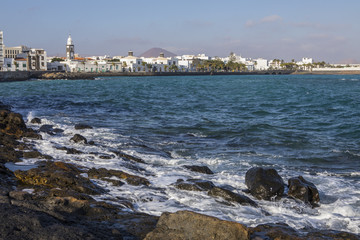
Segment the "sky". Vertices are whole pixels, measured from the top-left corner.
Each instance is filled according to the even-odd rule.
[[[304,0],[300,1],[282,0],[259,0],[255,1],[231,0],[184,0],[180,1],[166,0],[139,0],[135,1],[111,0],[63,0],[59,1],[49,0],[0,0],[0,31],[4,31],[4,45],[9,46],[24,45],[35,48],[44,48],[49,56],[65,56],[65,48],[68,35],[71,34],[75,47],[75,52],[82,56],[105,55],[115,56],[124,55],[131,49],[137,56],[153,47],[160,47],[179,55],[204,53],[207,55],[224,57],[233,52],[244,57],[269,59],[300,60],[304,57],[310,57],[317,61],[323,61],[331,63],[360,63],[360,0]]]

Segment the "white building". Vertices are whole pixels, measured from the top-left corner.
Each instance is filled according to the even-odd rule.
[[[177,70],[179,68],[178,65],[178,59],[175,57],[171,57],[165,58],[163,53],[160,53],[160,56],[156,58],[142,58],[144,64],[144,68],[141,68],[145,71],[150,71],[165,72]]]
[[[70,33],[69,36],[67,40],[66,51],[66,55],[68,60],[72,60],[76,57],[74,56],[75,54],[74,46]]]
[[[268,60],[261,58],[257,58],[259,59],[255,59],[253,60],[254,64],[254,69],[257,70],[261,71],[268,70],[269,66],[268,64]]]
[[[120,61],[122,65],[123,71],[135,72],[142,71],[142,70],[144,67],[142,64],[143,60],[141,58],[133,56],[133,52],[129,50],[128,55],[128,56],[121,58]]]

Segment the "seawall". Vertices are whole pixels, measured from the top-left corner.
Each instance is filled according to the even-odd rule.
[[[24,81],[32,79],[94,79],[97,77],[125,76],[129,77],[132,76],[136,77],[143,76],[192,76],[215,75],[284,75],[291,74],[295,71],[275,70],[277,71],[262,71],[240,72],[108,72],[92,73],[70,72],[41,71],[29,71],[7,72],[0,72],[0,82],[19,81]]]

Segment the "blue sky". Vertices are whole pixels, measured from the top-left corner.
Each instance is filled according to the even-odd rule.
[[[136,56],[153,47],[160,47],[178,54],[192,54],[205,53],[211,56],[227,56],[231,51],[246,57],[256,58],[261,57],[269,59],[280,58],[288,61],[292,59],[299,60],[303,57],[311,57],[315,60],[334,63],[345,62],[360,62],[360,0],[354,0],[304,0],[300,1],[280,0],[260,0],[256,1],[228,0],[219,1],[187,0],[178,1],[148,0],[127,1],[117,0],[64,0],[60,1],[46,0],[1,0],[0,30],[4,31],[4,42],[6,46],[26,45],[32,47],[43,48],[51,55],[65,55],[65,47],[68,34],[71,33],[75,46],[75,51],[81,55],[126,55],[128,50],[133,50]]]

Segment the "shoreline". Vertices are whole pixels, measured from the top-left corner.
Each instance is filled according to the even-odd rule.
[[[95,200],[93,196],[103,193],[104,189],[90,179],[109,181],[113,184],[126,184],[145,187],[152,185],[145,178],[114,170],[98,169],[84,169],[74,164],[57,161],[51,156],[45,155],[34,148],[32,141],[44,141],[40,134],[61,134],[62,129],[56,129],[40,122],[38,118],[31,120],[43,129],[39,132],[27,127],[21,115],[11,111],[11,107],[0,103],[0,208],[5,218],[0,225],[0,237],[7,236],[13,236],[18,239],[24,238],[31,239],[38,237],[48,238],[55,235],[59,239],[70,237],[74,239],[125,239],[190,239],[206,239],[216,236],[222,236],[218,239],[306,239],[313,238],[360,239],[356,234],[330,230],[308,229],[304,232],[294,229],[283,223],[269,224],[262,224],[255,227],[248,227],[242,224],[224,220],[189,211],[179,211],[175,213],[164,213],[159,217],[141,213],[136,211],[128,199],[118,199],[120,205]],[[23,158],[36,158],[39,162],[32,169],[12,171],[5,165],[10,163],[21,162]],[[143,160],[117,151],[116,154],[135,167],[140,163],[146,164]],[[187,181],[177,183],[183,191],[204,185],[192,185]],[[71,140],[85,143],[88,141],[77,134]],[[60,150],[68,151],[72,154],[79,154],[76,149],[66,148],[59,146]],[[239,198],[228,191],[222,191],[220,195]],[[74,129],[85,129],[91,127],[84,125],[75,125]],[[199,169],[195,167],[197,171],[212,172],[208,169]],[[212,194],[216,194],[222,188],[216,187]],[[121,180],[114,180],[112,176],[116,176]],[[34,225],[33,221],[41,223]]]
[[[232,72],[104,72],[94,73],[72,72],[43,71],[29,71],[7,72],[0,72],[0,82],[5,82],[26,81],[36,79],[52,80],[59,79],[69,79],[67,80],[84,79],[93,80],[99,77],[135,77],[158,76],[201,76],[212,75],[216,76],[237,75],[301,75],[360,75],[360,71],[303,71],[281,70],[268,70],[266,71]]]

